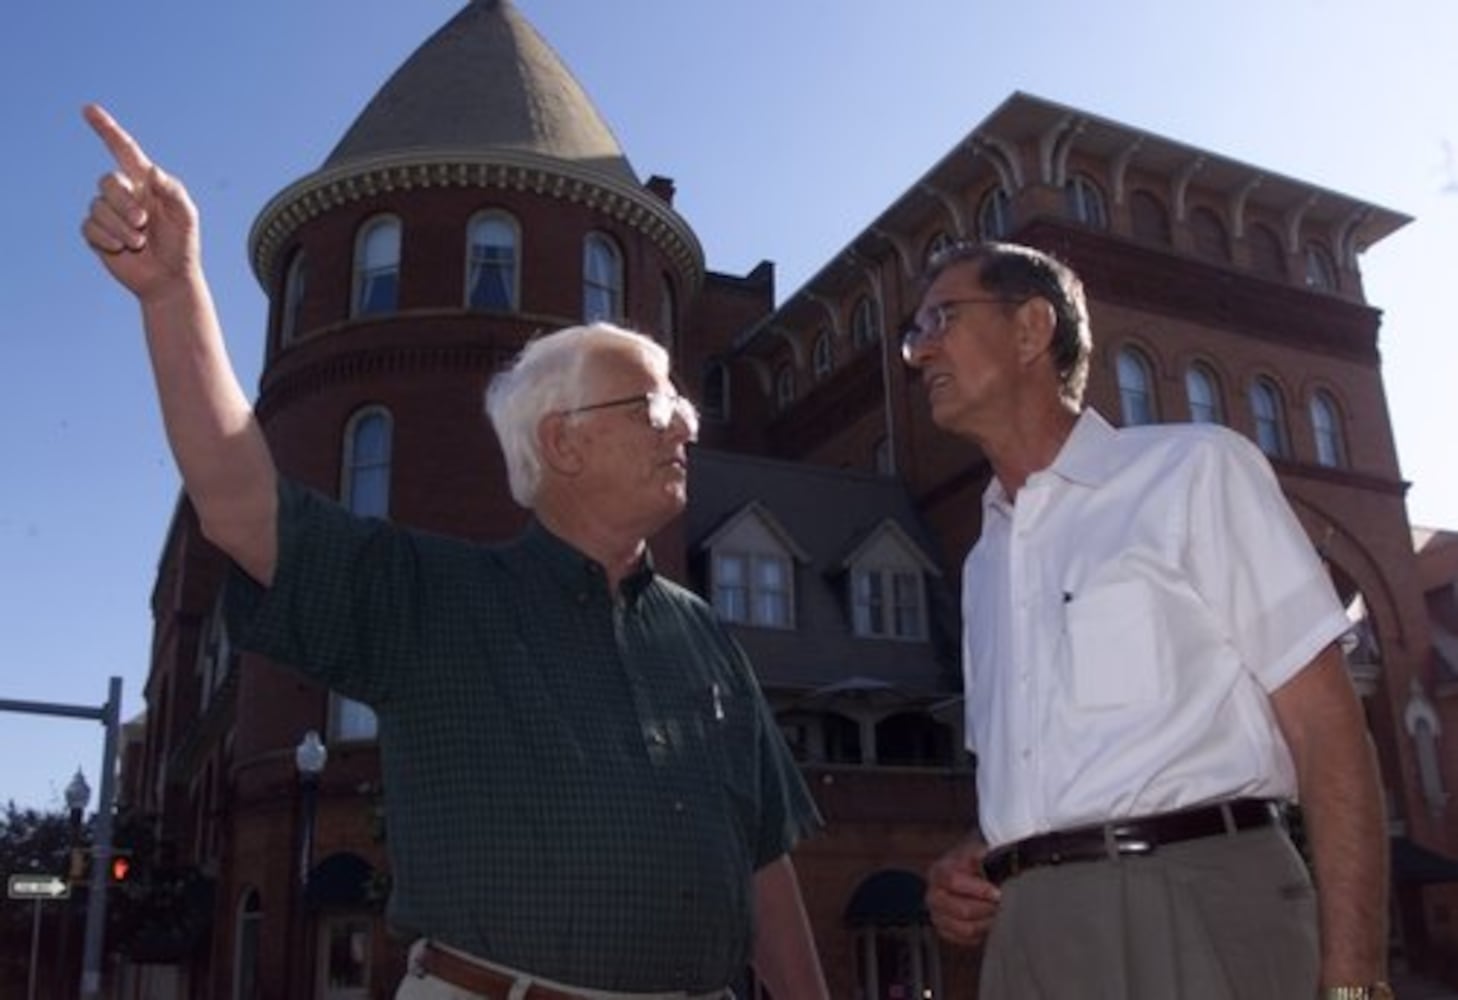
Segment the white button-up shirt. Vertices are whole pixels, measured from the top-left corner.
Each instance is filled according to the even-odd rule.
[[[1212,424],[1116,429],[1087,409],[1051,466],[1030,477],[1011,503],[995,478],[984,495],[983,534],[963,566],[964,661],[968,746],[978,757],[977,780],[982,833],[993,846],[1056,829],[1161,812],[1234,796],[1296,797],[1294,766],[1267,697],[1350,626],[1326,571],[1284,497],[1269,464],[1250,441]]]

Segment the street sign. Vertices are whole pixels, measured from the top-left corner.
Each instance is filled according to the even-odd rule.
[[[70,897],[70,888],[66,880],[59,876],[43,874],[11,874],[8,879],[8,896],[12,899],[64,899]]]

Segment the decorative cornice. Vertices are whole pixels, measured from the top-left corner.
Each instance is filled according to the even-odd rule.
[[[262,209],[249,234],[250,257],[255,275],[266,293],[271,286],[279,253],[299,226],[329,211],[363,199],[390,193],[439,188],[471,188],[531,193],[587,207],[622,222],[647,237],[672,260],[696,291],[705,276],[703,250],[688,223],[654,194],[591,169],[533,154],[510,150],[488,150],[478,154],[409,152],[353,162],[309,175],[281,191]]]

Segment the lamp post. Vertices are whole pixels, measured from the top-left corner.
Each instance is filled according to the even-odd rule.
[[[91,795],[91,790],[79,766],[64,791],[64,798],[68,810],[69,826],[69,848],[72,855],[76,852],[80,839],[83,817]],[[68,977],[69,939],[72,920],[70,902],[63,900],[58,948],[57,965],[58,970],[57,983],[65,982]]]
[[[305,894],[312,861],[320,776],[327,761],[328,753],[316,730],[309,729],[295,749],[295,762],[300,784],[301,804],[301,827],[298,866],[295,890],[295,912],[299,921],[296,939],[300,939],[301,968],[295,973],[301,996],[312,996],[312,956],[314,952],[308,937]]]

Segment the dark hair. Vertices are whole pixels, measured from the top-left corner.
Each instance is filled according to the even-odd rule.
[[[931,257],[921,278],[920,289],[922,295],[941,274],[952,267],[967,264],[976,265],[979,283],[990,293],[1020,301],[1036,297],[1046,300],[1054,308],[1055,322],[1051,351],[1064,399],[1074,405],[1081,403],[1086,386],[1092,342],[1092,336],[1082,282],[1069,266],[1046,252],[1019,243],[959,241],[944,248]]]

